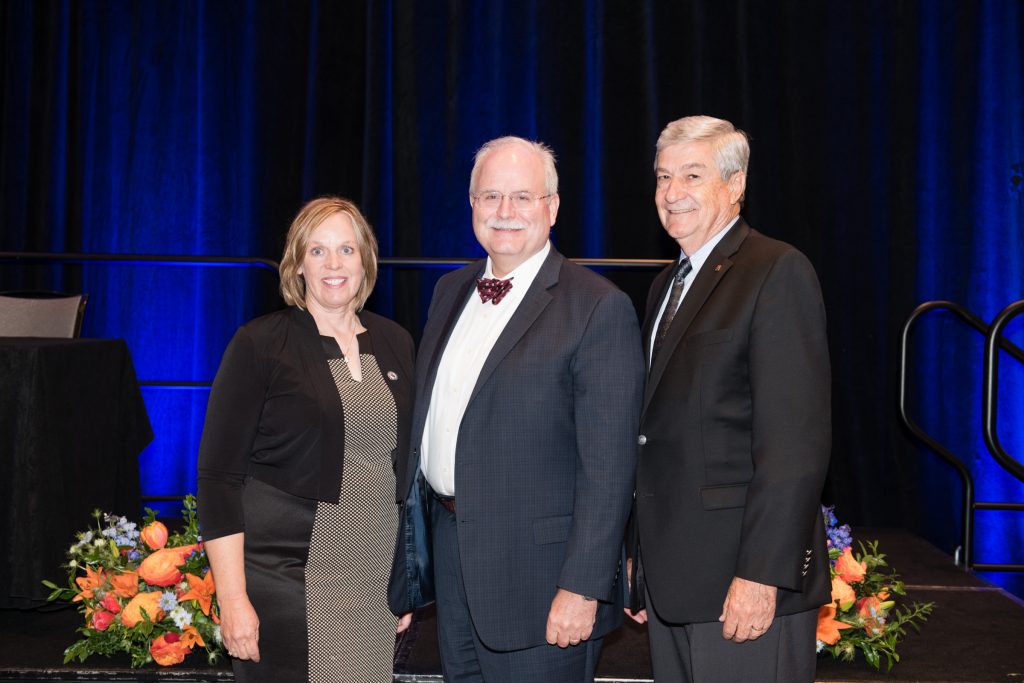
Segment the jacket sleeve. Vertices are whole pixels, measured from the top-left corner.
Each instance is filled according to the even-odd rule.
[[[752,454],[754,473],[748,488],[735,575],[749,580],[793,590],[801,586],[802,572],[813,530],[829,460],[831,440],[830,373],[824,308],[816,274],[807,258],[795,250],[783,252],[766,277],[757,299],[750,332],[749,373],[752,410]]]
[[[253,340],[244,327],[238,330],[226,350],[211,390],[199,452],[198,467],[198,511],[204,539],[208,540],[244,531],[244,516],[242,506],[242,493],[266,394],[266,385]]]
[[[615,289],[601,298],[590,318],[571,367],[577,447],[573,521],[558,585],[567,590],[609,602],[613,601],[625,525],[629,513],[634,483],[637,437],[644,371],[636,314],[628,297]]]

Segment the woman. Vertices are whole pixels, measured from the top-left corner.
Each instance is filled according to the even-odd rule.
[[[217,590],[223,638],[238,681],[391,681],[396,622],[387,605],[387,590],[398,521],[395,466],[404,467],[412,398],[413,344],[410,335],[394,322],[361,310],[375,283],[377,244],[368,224],[355,205],[339,197],[322,197],[306,204],[290,226],[281,266],[281,292],[289,308],[256,319],[240,328],[227,348],[211,392],[200,451],[198,477],[200,519]],[[410,614],[396,624],[399,632],[408,626]]]

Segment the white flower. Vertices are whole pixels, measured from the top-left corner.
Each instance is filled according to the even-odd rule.
[[[182,629],[186,626],[191,625],[192,621],[192,617],[190,613],[181,606],[180,605],[172,610],[169,615],[179,629]]]
[[[215,640],[218,644],[223,644],[220,625],[215,625],[213,632]]]
[[[106,541],[103,539],[99,539],[99,538],[92,542],[95,547],[102,547],[106,545]]]

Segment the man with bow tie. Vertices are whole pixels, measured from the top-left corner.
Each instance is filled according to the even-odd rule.
[[[442,277],[435,289],[417,359],[417,401],[414,409],[410,473],[422,472],[432,507],[433,558],[440,648],[445,681],[548,681],[555,683],[592,680],[602,637],[622,622],[621,540],[631,501],[639,408],[644,369],[636,315],[628,297],[600,276],[563,258],[548,241],[560,205],[553,152],[542,144],[508,136],[486,143],[477,153],[470,181],[473,232],[489,257]]]
[[[816,273],[807,258],[791,246],[756,232],[740,217],[749,153],[747,137],[727,121],[695,115],[668,124],[657,141],[655,203],[664,229],[681,249],[676,263],[656,277],[649,293],[643,336],[649,371],[641,417],[636,496],[630,547],[633,618],[647,622],[655,680],[685,683],[811,683],[815,673],[815,625],[819,606],[829,602],[830,581],[820,500],[830,453],[830,373],[824,308]]]

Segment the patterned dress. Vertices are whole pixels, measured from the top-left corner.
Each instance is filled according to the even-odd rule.
[[[363,381],[354,381],[344,359],[328,360],[342,401],[345,418],[345,444],[343,477],[339,504],[318,502],[306,568],[306,604],[309,641],[309,680],[318,683],[392,681],[396,619],[387,606],[387,587],[398,522],[398,510],[394,502],[395,480],[391,454],[396,444],[396,412],[394,401],[373,355],[360,353]]]
[[[396,618],[387,607],[387,588],[398,524],[392,452],[396,444],[396,404],[373,354],[369,334],[359,335],[362,382],[353,380],[335,345],[325,342],[326,360],[340,395],[344,416],[344,462],[339,503],[328,503],[297,497],[250,477],[243,494],[247,591],[260,620],[260,662],[232,660],[236,681],[250,683],[292,683],[296,681],[372,683],[392,681]]]

